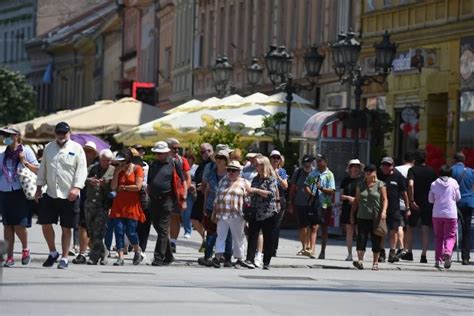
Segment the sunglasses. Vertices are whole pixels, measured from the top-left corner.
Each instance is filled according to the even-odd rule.
[[[202,154],[209,153],[212,151],[208,149],[209,150],[205,150],[200,152]]]
[[[216,160],[226,160],[228,159],[224,156],[216,156],[216,158],[215,156]]]
[[[236,173],[240,172],[240,170],[234,169],[227,169],[227,172],[230,173]]]
[[[179,151],[180,148],[178,147],[172,147],[171,149],[174,151]]]
[[[279,160],[282,158],[279,156],[271,156],[270,158],[272,159]]]

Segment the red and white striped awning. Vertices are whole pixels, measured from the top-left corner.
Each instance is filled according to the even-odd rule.
[[[309,139],[355,139],[356,135],[355,130],[346,128],[344,127],[342,122],[338,120],[337,116],[338,112],[334,111],[322,111],[315,114],[306,122],[302,132],[302,137]],[[368,134],[366,129],[359,129],[359,139],[368,139]]]

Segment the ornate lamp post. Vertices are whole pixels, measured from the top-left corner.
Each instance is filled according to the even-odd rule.
[[[255,85],[257,85],[261,80],[263,72],[263,67],[258,63],[258,59],[253,58],[251,63],[246,69],[247,77],[247,81],[251,86],[252,92],[254,89]]]
[[[355,34],[351,32],[344,34],[340,34],[336,42],[330,43],[330,47],[332,52],[335,73],[339,76],[341,83],[349,82],[355,88],[354,92],[355,96],[356,115],[360,113],[361,97],[363,92],[362,88],[375,82],[382,85],[385,81],[391,70],[393,61],[395,56],[398,45],[390,42],[390,37],[387,31],[383,35],[382,41],[374,45],[376,57],[375,66],[378,74],[373,76],[362,74],[361,66],[358,64],[361,48],[361,44],[355,38]],[[359,156],[359,126],[356,127],[355,150],[355,156]]]
[[[229,82],[233,72],[233,66],[228,62],[228,58],[224,56],[225,57],[218,57],[216,60],[216,65],[212,69],[212,75],[214,83],[214,86],[219,96],[219,97],[223,97],[229,94],[231,89]]]
[[[287,51],[285,46],[275,47],[277,46],[270,46],[270,49],[264,57],[268,75],[274,86],[286,93],[287,109],[285,142],[285,146],[289,146],[291,111],[291,107],[293,99],[293,94],[303,90],[307,90],[311,91],[315,86],[319,78],[321,68],[326,56],[319,53],[319,47],[313,45],[304,56],[304,64],[306,72],[305,76],[309,84],[304,85],[294,82],[293,77],[291,73],[291,69],[293,58],[292,54]]]

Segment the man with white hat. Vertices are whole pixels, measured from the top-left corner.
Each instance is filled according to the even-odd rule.
[[[174,260],[169,237],[170,223],[171,215],[175,208],[175,205],[180,202],[184,197],[184,207],[187,193],[185,185],[180,187],[178,182],[184,183],[184,175],[182,170],[170,155],[170,149],[167,143],[159,140],[151,150],[155,155],[155,160],[151,166],[149,172],[147,188],[150,198],[151,205],[149,214],[150,213],[153,225],[158,235],[154,255],[153,266],[160,266],[167,265],[173,262]],[[182,193],[177,191],[182,189]],[[178,181],[174,180],[179,177]]]

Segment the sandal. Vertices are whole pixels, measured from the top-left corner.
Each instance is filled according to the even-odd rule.
[[[378,263],[374,263],[372,267],[373,272],[374,271],[378,271],[379,270]]]
[[[295,255],[299,256],[303,256],[305,252],[305,251],[306,250],[302,249]]]
[[[362,262],[358,261],[353,261],[353,266],[360,270],[363,270],[364,269],[363,264]]]

